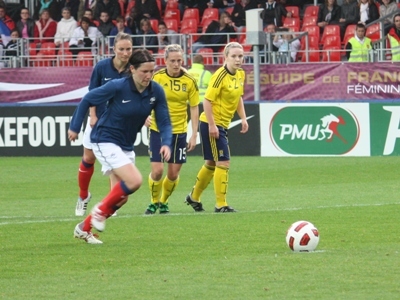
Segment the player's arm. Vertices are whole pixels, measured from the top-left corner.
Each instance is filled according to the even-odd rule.
[[[242,128],[240,132],[241,133],[245,133],[248,131],[248,127],[249,127],[247,122],[245,109],[244,106],[243,98],[241,96],[238,104],[237,111],[237,112],[240,118],[241,118]]]
[[[190,151],[194,150],[196,143],[198,131],[199,114],[199,110],[198,105],[194,106],[191,106],[190,109],[190,114],[192,130],[192,134],[190,138],[189,142],[187,146],[187,150]]]
[[[116,92],[117,88],[114,83],[110,81],[109,83],[100,87],[94,89],[90,91],[84,96],[79,104],[76,109],[71,119],[70,126],[68,132],[68,137],[72,142],[76,139],[81,129],[84,117],[89,109],[89,107],[99,105],[108,101],[112,99]]]
[[[95,66],[92,72],[88,89],[89,89],[89,91],[102,85],[101,78],[100,68],[97,66]],[[90,126],[93,127],[96,123],[98,119],[97,116],[96,112],[96,108],[95,106],[91,106],[89,110],[90,122]]]
[[[219,131],[215,123],[215,122],[212,110],[212,104],[209,100],[205,98],[203,102],[204,113],[205,113],[207,120],[209,129],[209,133],[210,137],[218,139],[219,137]]]

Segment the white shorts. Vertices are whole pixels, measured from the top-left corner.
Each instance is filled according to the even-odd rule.
[[[112,170],[123,166],[129,164],[135,164],[135,151],[126,151],[121,149],[118,145],[111,143],[93,143],[92,148],[93,152],[98,160],[102,166],[102,171],[104,175],[110,175]]]
[[[90,125],[90,115],[87,120],[86,126],[84,131],[83,142],[83,146],[87,149],[91,149],[92,151],[92,145],[90,137],[92,129],[92,127]]]

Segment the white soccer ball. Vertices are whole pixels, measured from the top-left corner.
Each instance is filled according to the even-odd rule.
[[[290,226],[287,232],[286,237],[286,242],[290,249],[296,252],[310,252],[315,250],[319,242],[319,233],[317,228],[311,223],[307,221],[297,221]]]

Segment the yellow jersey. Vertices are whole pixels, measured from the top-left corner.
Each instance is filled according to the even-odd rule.
[[[182,70],[180,76],[176,77],[172,77],[168,75],[166,68],[157,71],[153,76],[153,80],[160,84],[165,91],[167,103],[169,111],[173,134],[187,133],[187,124],[188,120],[187,111],[187,105],[192,106],[197,106],[199,103],[199,90],[195,79],[190,75]],[[156,123],[154,111],[152,113],[152,122],[150,129],[158,131]]]
[[[230,123],[237,109],[239,101],[244,92],[245,73],[243,69],[238,69],[235,74],[231,74],[225,66],[218,69],[212,76],[204,98],[208,100],[212,103],[212,112],[214,119],[216,125],[221,126],[226,129],[228,129]],[[204,111],[200,116],[199,120],[208,123]]]

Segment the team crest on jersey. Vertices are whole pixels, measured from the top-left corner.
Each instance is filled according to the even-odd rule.
[[[187,85],[186,84],[182,84],[182,91],[186,92],[187,90]]]
[[[151,99],[149,100],[151,105],[154,104],[154,103],[156,99],[155,97],[151,97],[153,98],[149,98]]]

